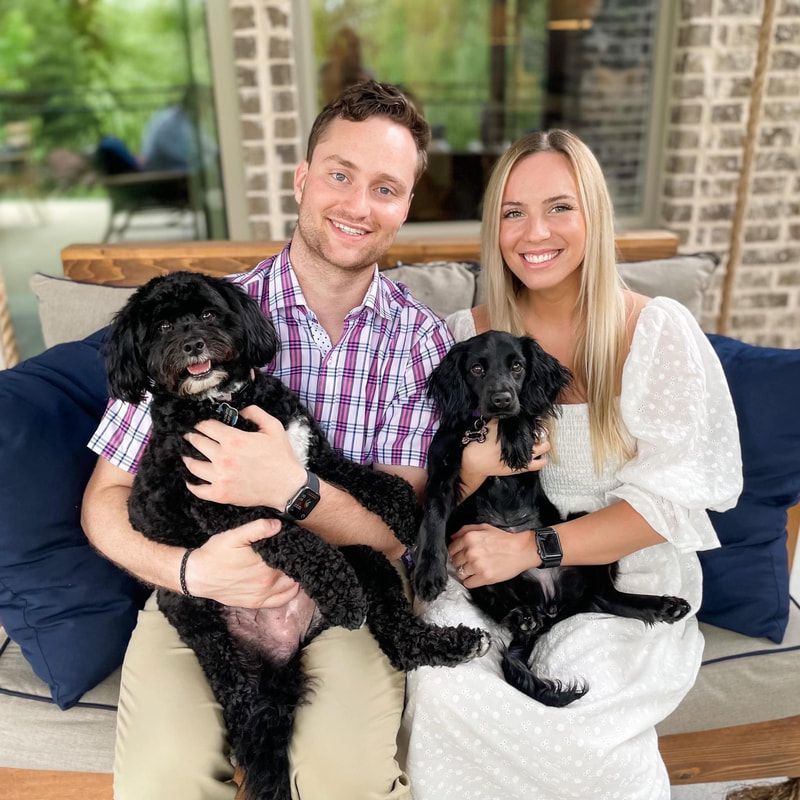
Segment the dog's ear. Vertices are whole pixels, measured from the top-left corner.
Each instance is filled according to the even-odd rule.
[[[242,357],[246,363],[256,368],[260,368],[272,361],[278,350],[278,338],[273,324],[263,311],[259,303],[238,286],[225,279],[214,279],[214,286],[232,311],[241,321],[244,334]]]
[[[522,390],[521,402],[524,408],[528,409],[532,412],[545,415],[551,413],[561,391],[568,386],[572,378],[571,372],[552,356],[544,351],[534,339],[526,336],[521,338],[526,360],[526,375]]]
[[[458,343],[451,348],[442,361],[433,371],[427,381],[427,397],[433,401],[440,413],[443,425],[468,417],[475,404],[475,400],[464,376],[464,362],[470,344],[466,341]]]
[[[146,320],[142,318],[142,310],[141,306],[147,286],[139,288],[131,297],[126,304],[114,317],[108,341],[105,347],[106,365],[109,389],[111,397],[134,403],[141,402],[150,386],[145,359],[141,346],[141,340],[146,334]]]

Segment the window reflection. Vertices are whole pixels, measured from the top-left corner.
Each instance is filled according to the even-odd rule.
[[[428,171],[418,186],[409,219],[415,221],[479,219],[482,194],[492,166],[508,144],[527,131],[548,127],[566,127],[578,133],[595,151],[603,165],[620,215],[640,213],[644,195],[645,151],[651,112],[653,57],[658,0],[428,0],[313,0],[315,50],[318,66],[318,107],[347,85],[369,77],[404,85],[426,115],[433,131]]]

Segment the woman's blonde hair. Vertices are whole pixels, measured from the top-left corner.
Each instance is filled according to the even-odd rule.
[[[555,129],[526,135],[513,143],[494,167],[485,195],[482,225],[482,270],[486,288],[489,319],[492,328],[521,335],[525,332],[518,306],[518,297],[524,286],[505,263],[498,244],[503,195],[511,170],[522,160],[536,153],[551,152],[561,153],[569,162],[576,180],[579,203],[586,223],[586,242],[576,311],[578,335],[573,370],[576,386],[585,393],[588,401],[591,438],[595,468],[599,471],[608,458],[627,460],[632,454],[632,445],[621,419],[617,399],[626,349],[624,286],[617,272],[612,204],[601,168],[589,148],[573,134],[564,130]]]

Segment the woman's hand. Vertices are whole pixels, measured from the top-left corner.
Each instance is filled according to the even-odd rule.
[[[487,523],[466,525],[454,534],[448,550],[452,562],[463,585],[469,589],[495,583],[515,577],[526,570],[540,566],[541,562],[532,531],[509,533]]]
[[[488,421],[488,434],[484,442],[473,441],[463,449],[460,477],[464,490],[462,496],[462,500],[477,490],[487,477],[498,476],[507,476],[529,471],[537,471],[547,464],[546,454],[551,449],[547,439],[536,443],[531,454],[531,459],[526,468],[514,471],[501,460],[501,451],[496,418]]]

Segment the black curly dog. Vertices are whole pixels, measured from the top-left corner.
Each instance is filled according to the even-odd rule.
[[[275,329],[256,302],[231,282],[190,273],[176,273],[154,279],[137,291],[114,320],[107,361],[112,396],[136,403],[152,392],[152,436],[136,476],[129,502],[130,523],[151,540],[183,547],[199,547],[212,535],[259,518],[280,518],[283,527],[277,535],[252,544],[267,564],[286,573],[303,588],[290,608],[258,611],[228,608],[213,601],[159,590],[158,605],[196,655],[222,708],[236,762],[245,770],[245,789],[248,800],[289,798],[288,750],[295,710],[309,689],[301,672],[300,647],[329,625],[356,629],[365,621],[395,668],[406,671],[421,665],[454,665],[487,651],[488,634],[465,627],[443,628],[425,624],[413,615],[396,571],[382,555],[364,546],[334,548],[271,507],[244,508],[197,499],[184,482],[202,483],[183,466],[181,455],[203,458],[183,437],[201,420],[218,417],[246,431],[256,427],[233,411],[254,403],[280,420],[289,432],[301,462],[325,480],[342,487],[367,508],[382,517],[402,542],[413,545],[418,519],[414,490],[402,479],[350,462],[332,449],[315,420],[282,382],[257,370],[273,358],[278,344]],[[284,623],[302,617],[287,638]]]
[[[511,477],[489,477],[474,494],[459,505],[459,476],[463,447],[489,419],[497,419],[502,461],[515,470],[527,465],[544,420],[555,414],[555,402],[571,379],[571,373],[529,337],[517,337],[501,332],[487,332],[455,345],[429,379],[428,393],[441,411],[441,423],[429,450],[427,501],[417,549],[414,584],[417,596],[430,601],[440,594],[446,583],[447,544],[452,533],[467,523],[484,522],[509,531],[529,530],[563,521],[542,490],[538,472],[525,472]],[[641,620],[649,624],[661,621],[671,623],[684,617],[691,608],[682,598],[626,593],[616,590],[617,562],[607,565],[532,569],[510,580],[469,590],[474,602],[494,620],[508,627],[513,637],[503,653],[502,666],[506,681],[535,700],[551,706],[565,706],[583,695],[589,687],[579,682],[563,682],[538,676],[529,665],[535,641],[558,622],[579,612],[598,611]]]

